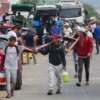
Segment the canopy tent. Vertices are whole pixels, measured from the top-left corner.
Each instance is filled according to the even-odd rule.
[[[13,4],[11,8],[13,12],[14,11],[23,11],[28,12],[32,11],[33,7],[33,5],[27,4]]]

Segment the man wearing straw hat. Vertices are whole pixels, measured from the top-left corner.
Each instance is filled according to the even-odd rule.
[[[74,47],[78,47],[78,61],[79,69],[78,76],[79,82],[75,84],[78,86],[81,86],[82,76],[83,64],[84,64],[86,76],[86,84],[84,85],[89,85],[89,71],[90,61],[90,57],[92,53],[93,49],[93,43],[91,38],[87,36],[86,29],[82,28],[81,28],[77,30],[77,34],[81,37],[77,40],[75,41],[77,41],[75,45],[72,47],[70,48],[72,49],[68,49],[67,52],[71,51],[69,50],[76,48]]]
[[[65,26],[65,27],[63,31],[65,33],[65,37],[69,37],[72,32],[72,30],[69,25],[69,23],[67,23],[63,25]]]

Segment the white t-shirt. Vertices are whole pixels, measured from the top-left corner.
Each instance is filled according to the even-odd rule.
[[[4,68],[11,69],[18,69],[18,56],[19,55],[22,53],[23,49],[19,48],[18,49],[18,55],[17,56],[17,52],[16,47],[8,47],[10,46],[7,47],[6,56],[5,53],[5,47],[3,50],[3,54],[4,56],[5,54],[5,59]]]
[[[46,34],[47,32],[45,28],[43,32],[46,36]]]
[[[16,38],[16,40],[18,40],[17,36],[15,32],[11,30],[11,32],[10,30],[7,34],[7,36],[8,40],[11,36],[15,36]],[[17,42],[14,44],[18,44],[18,42]]]
[[[93,36],[91,32],[89,30],[87,33],[87,37],[88,36],[92,38],[93,38]]]

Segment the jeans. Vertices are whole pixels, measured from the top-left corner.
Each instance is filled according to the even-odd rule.
[[[46,38],[49,42],[50,38],[48,35],[43,35],[42,38],[42,45],[46,44],[45,43]]]
[[[78,73],[78,53],[74,52],[73,54],[74,56],[74,60],[75,72]]]
[[[44,45],[46,40],[50,41],[50,37],[47,35],[43,35],[42,38],[42,45]],[[45,50],[44,46],[42,49]]]
[[[100,40],[100,36],[97,36],[95,37],[96,41],[96,45],[97,53],[99,53],[99,46]]]
[[[80,83],[82,79],[82,75],[83,65],[83,63],[85,68],[85,72],[86,76],[85,74],[86,78],[86,82],[90,81],[89,80],[89,71],[90,61],[90,57],[84,58],[80,58],[79,56],[78,60],[79,68],[78,76],[79,80]]]

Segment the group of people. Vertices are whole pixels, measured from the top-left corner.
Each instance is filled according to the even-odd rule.
[[[77,86],[81,86],[82,79],[82,75],[83,65],[84,64],[86,75],[86,85],[89,85],[89,76],[90,58],[91,57],[93,50],[93,46],[94,40],[95,39],[96,41],[96,46],[97,50],[98,50],[99,41],[100,37],[98,34],[99,34],[100,28],[98,25],[95,29],[93,24],[92,23],[89,27],[88,25],[84,27],[83,25],[83,27],[78,24],[74,27],[74,29],[71,28],[69,23],[65,23],[63,29],[61,29],[61,25],[60,27],[57,23],[54,23],[54,26],[48,29],[48,25],[44,24],[38,29],[38,36],[41,40],[43,46],[45,43],[46,39],[51,41],[51,44],[45,48],[38,47],[38,51],[35,47],[37,46],[36,41],[35,35],[33,34],[31,29],[28,30],[28,33],[24,34],[24,36],[21,35],[21,27],[17,26],[14,26],[12,29],[7,35],[10,40],[10,42],[8,46],[10,46],[9,49],[13,48],[15,45],[16,44],[23,45],[21,46],[26,46],[32,49],[34,53],[38,53],[39,52],[44,55],[50,54],[49,55],[49,59],[48,74],[48,78],[49,90],[47,93],[47,95],[52,95],[53,93],[54,79],[54,75],[56,76],[57,80],[57,84],[58,90],[57,88],[56,94],[61,94],[61,74],[62,70],[66,71],[66,62],[65,51],[67,54],[70,50],[70,47],[66,49],[65,49],[63,45],[59,39],[60,36],[60,38],[65,37],[70,37],[75,34],[77,34],[76,43],[71,49],[72,50],[73,50],[74,57],[74,61],[75,71],[76,72],[74,77],[79,79],[78,83],[76,83]],[[7,74],[8,72],[13,75],[13,71],[12,69],[14,69],[12,65],[9,65],[11,69],[11,70],[6,70],[10,68],[8,68],[6,63],[9,62],[11,62],[11,60],[7,58],[7,56],[5,56],[5,67],[6,79],[10,85],[9,78],[11,77],[7,77]],[[8,87],[11,87],[7,84],[7,94],[8,92],[7,98],[9,98],[12,96],[13,96],[15,84],[16,84],[14,80],[14,86],[13,84],[11,89]],[[10,55],[13,53],[16,57],[16,51],[15,53],[14,48],[12,52],[7,52],[6,55],[7,53]],[[94,39],[93,38],[92,34],[95,34],[95,38]],[[8,56],[12,59],[13,59],[12,56]],[[95,30],[91,32],[91,29],[93,29]],[[38,63],[36,61],[36,59],[34,63]],[[97,51],[97,53],[98,55],[99,51]],[[18,60],[16,59],[15,59],[16,61]],[[18,40],[18,44],[17,42]]]

